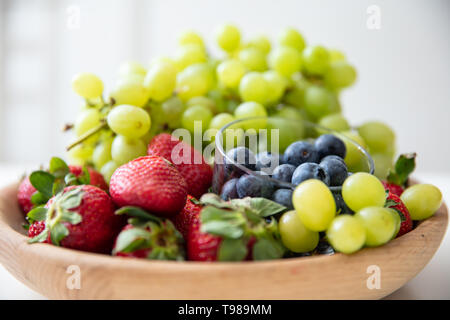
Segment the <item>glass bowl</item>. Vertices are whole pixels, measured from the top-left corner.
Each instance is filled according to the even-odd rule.
[[[302,120],[288,119],[276,117],[254,117],[234,121],[221,128],[216,134],[215,141],[214,172],[212,190],[215,194],[220,194],[223,186],[228,180],[239,177],[244,174],[254,175],[259,179],[266,179],[266,182],[271,182],[275,189],[282,188],[295,189],[296,185],[271,178],[269,173],[251,170],[227,156],[228,151],[239,146],[243,146],[248,148],[253,151],[256,156],[259,152],[268,151],[274,153],[282,154],[287,147],[293,142],[303,140],[312,140],[323,134],[335,134],[345,142],[348,151],[350,148],[353,156],[345,159],[350,173],[363,172],[374,173],[374,163],[369,153],[358,143],[342,134],[308,121]],[[330,190],[335,193],[341,191],[342,186],[329,186]]]

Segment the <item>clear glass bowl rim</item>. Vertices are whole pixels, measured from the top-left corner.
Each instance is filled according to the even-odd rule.
[[[296,185],[274,179],[268,176],[259,174],[236,162],[233,159],[229,158],[223,148],[222,140],[221,138],[225,130],[232,126],[246,121],[270,119],[280,119],[292,122],[298,122],[298,120],[294,120],[273,116],[263,117],[265,116],[260,116],[256,117],[249,117],[235,120],[220,128],[215,137],[215,150],[219,152],[224,159],[226,159],[227,163],[231,163],[247,174],[253,175],[271,182],[277,185],[294,190]],[[339,135],[339,138],[343,139],[353,144],[365,157],[369,167],[369,173],[374,175],[375,167],[373,159],[367,150],[355,141],[345,136],[340,135],[339,132],[330,129],[306,120],[301,120],[301,122],[316,129],[322,130],[331,134],[335,134]],[[334,192],[340,192],[343,186],[329,186],[329,189]]]

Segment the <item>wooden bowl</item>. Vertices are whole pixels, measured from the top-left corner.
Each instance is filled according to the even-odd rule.
[[[438,248],[445,233],[448,222],[448,212],[446,206],[442,205],[435,215],[419,224],[413,231],[378,248],[366,248],[352,255],[336,254],[329,256],[317,256],[258,262],[218,263],[150,261],[87,253],[45,244],[27,244],[27,239],[21,226],[23,217],[19,210],[16,199],[17,185],[12,185],[0,190],[0,261],[10,273],[32,289],[49,298],[58,299],[376,299],[386,296],[401,287],[423,269]],[[68,267],[75,265],[79,267],[81,278],[80,289],[69,289],[74,270]],[[379,278],[379,288],[366,284],[375,277]]]

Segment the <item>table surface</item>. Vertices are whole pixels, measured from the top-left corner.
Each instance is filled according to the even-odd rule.
[[[413,279],[400,289],[385,298],[393,300],[398,299],[450,299],[450,267],[450,239],[449,232],[447,232],[441,245],[433,258],[425,268]],[[12,276],[0,265],[0,299],[45,299],[45,298],[27,287]],[[420,172],[413,175],[419,180],[436,185],[443,192],[445,202],[450,204],[450,174],[445,174]],[[0,164],[0,187],[4,186],[17,180],[25,172],[26,168],[33,168],[33,166],[21,166],[9,164]]]

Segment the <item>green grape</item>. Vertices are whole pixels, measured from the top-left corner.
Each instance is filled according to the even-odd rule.
[[[354,217],[360,221],[364,227],[366,231],[366,238],[365,245],[372,247],[383,245],[392,239],[394,235],[397,228],[397,221],[394,217],[392,213],[392,209],[375,206],[366,207],[356,213]]]
[[[74,129],[76,136],[80,136],[84,134],[88,131],[94,128],[99,126],[101,122],[101,115],[98,109],[92,108],[90,108],[83,111],[78,115],[74,124]]]
[[[313,250],[317,247],[319,240],[319,233],[306,228],[294,210],[292,210],[287,212],[282,215],[279,221],[279,230],[282,241],[285,247],[294,252],[298,253],[302,253],[309,252]]]
[[[245,65],[241,61],[233,59],[234,60],[226,60],[219,64],[217,68],[217,77],[220,83],[229,88],[237,88],[239,85],[241,79],[244,75],[246,71]]]
[[[340,252],[348,254],[354,253],[363,247],[365,243],[366,239],[366,231],[364,226],[359,220],[352,216],[347,214],[343,214],[336,217],[332,222],[326,233],[328,240],[334,249]]]
[[[220,130],[221,128],[235,120],[236,120],[234,116],[228,113],[220,113],[213,117],[209,125],[209,128],[214,129]]]
[[[201,96],[205,95],[214,85],[214,74],[211,68],[206,64],[195,64],[188,67],[178,74],[177,79],[177,89],[178,95],[184,102],[194,97]]]
[[[112,160],[116,163],[120,165],[124,164],[130,161],[146,154],[147,149],[145,145],[142,140],[138,139],[134,139],[125,137],[121,135],[117,135],[112,142],[111,151]]]
[[[384,206],[386,199],[385,189],[379,179],[369,173],[363,172],[358,172],[348,177],[344,182],[342,188],[342,195],[345,202],[349,208],[356,212],[366,207],[376,206],[380,207]]]
[[[216,58],[209,57],[209,58],[206,63],[210,68],[210,69],[214,71],[215,70],[216,70],[218,66],[223,60],[216,59]]]
[[[304,124],[302,120],[294,121],[298,119],[278,118],[276,114],[275,117],[271,117],[267,122],[267,149],[273,152],[277,153],[281,153],[292,143],[303,139],[305,135],[305,128]]]
[[[358,166],[364,158],[364,154],[355,146],[355,144],[348,140],[351,139],[365,149],[366,145],[361,136],[359,136],[356,132],[352,131],[344,131],[337,135],[339,137],[340,135],[345,144],[347,152],[344,160],[351,171],[353,168]]]
[[[305,41],[302,35],[296,30],[292,28],[287,28],[282,31],[282,32],[279,37],[279,41],[280,45],[292,47],[300,52],[304,50],[305,46]]]
[[[303,65],[306,71],[311,74],[323,75],[328,69],[330,63],[330,59],[328,51],[324,47],[320,46],[313,46],[311,47],[307,47],[303,52]]]
[[[278,117],[293,121],[300,122],[304,120],[302,113],[300,110],[294,107],[290,106],[283,106],[283,107],[276,111],[273,115],[274,117]]]
[[[255,102],[246,102],[239,105],[234,112],[234,116],[238,119],[242,119],[252,117],[267,117],[267,112],[263,105],[259,103]],[[242,128],[245,130],[252,129],[257,130],[265,128],[267,121],[264,119],[260,119],[256,120],[249,120],[242,123]]]
[[[180,71],[191,65],[199,63],[206,62],[207,58],[206,53],[203,47],[199,45],[193,44],[188,44],[178,48],[174,60],[174,62],[179,72]]]
[[[389,170],[393,168],[393,158],[391,155],[387,154],[376,153],[372,153],[371,155],[375,165],[375,171],[374,173],[379,179],[384,180],[386,179],[389,172]]]
[[[161,111],[164,118],[170,129],[175,129],[181,127],[181,117],[185,109],[184,105],[180,98],[176,97],[172,97],[165,101],[161,105]]]
[[[204,47],[204,43],[202,38],[195,32],[191,30],[186,30],[180,34],[178,41],[178,44],[181,46],[188,45],[192,44],[197,45]]]
[[[440,190],[436,187],[430,184],[417,184],[407,188],[402,194],[401,198],[408,210],[413,221],[414,220],[421,220],[426,219],[432,216],[440,207],[442,203],[442,194]]]
[[[270,67],[282,75],[286,76],[290,76],[294,73],[299,71],[301,69],[302,61],[302,57],[299,51],[291,47],[284,46],[276,49],[270,54],[269,59],[269,63]]]
[[[338,61],[345,61],[346,59],[345,54],[338,50],[334,49],[329,49],[328,52],[329,52],[330,60],[331,63]]]
[[[148,89],[149,93],[149,97],[153,100],[158,101],[162,101],[167,99],[172,95],[176,85],[177,69],[171,64],[166,62],[162,62],[157,64],[153,64],[150,68],[143,82],[144,86]]]
[[[106,182],[109,184],[111,177],[115,171],[119,166],[118,164],[111,160],[112,161],[109,161],[101,167],[100,172],[103,176]]]
[[[138,81],[119,81],[116,85],[114,90],[112,91],[111,96],[115,101],[116,105],[126,104],[133,105],[139,107],[144,106],[147,102],[149,98],[149,93],[148,89],[144,86],[142,82]]]
[[[394,239],[397,235],[401,227],[402,220],[400,214],[396,210],[389,208],[388,208],[395,221],[395,230],[393,235],[391,239],[390,240]]]
[[[151,123],[151,119],[149,115],[146,111],[141,108],[136,107],[131,105],[120,105],[113,108],[109,113],[107,117],[107,121],[108,125],[112,131],[116,133],[124,136],[128,138],[138,138],[144,135],[150,129]]]
[[[395,135],[393,131],[389,126],[384,123],[377,121],[371,121],[365,123],[358,128],[359,135],[363,138],[371,152],[375,152],[381,153],[385,152],[391,148],[395,145]]]
[[[239,51],[238,58],[247,69],[251,71],[264,71],[268,68],[267,67],[266,55],[258,49],[250,47]]]
[[[72,148],[67,152],[68,162],[71,165],[79,165],[81,166],[86,164],[92,157],[92,156],[94,149],[92,145],[91,144],[87,144],[81,143],[83,144],[79,144]]]
[[[106,140],[105,140],[98,144],[95,148],[93,152],[92,159],[92,161],[96,169],[100,169],[108,162],[112,160],[111,153],[111,147],[113,139],[111,138]]]
[[[195,132],[195,122],[200,122],[201,126],[201,133],[208,128],[211,120],[213,116],[212,112],[207,108],[203,106],[199,105],[195,106],[189,108],[185,110],[182,116],[181,121],[183,127],[193,133]]]
[[[255,48],[259,50],[263,53],[267,55],[270,51],[271,49],[271,45],[270,41],[267,37],[263,36],[258,36],[249,41],[247,45],[249,47]]]
[[[134,61],[127,61],[121,65],[118,72],[120,77],[127,77],[131,75],[134,76],[138,76],[145,77],[145,76],[147,72],[146,68],[139,63]]]
[[[234,116],[228,113],[220,113],[213,117],[209,125],[208,136],[209,140],[214,141],[217,133],[221,128],[235,120]]]
[[[269,85],[264,77],[261,73],[253,72],[248,73],[241,79],[239,87],[239,93],[243,101],[252,101],[264,104],[267,102],[267,97],[269,89]]]
[[[215,88],[210,90],[207,94],[208,98],[213,100],[215,104],[215,109],[219,112],[224,112],[229,111],[228,109],[228,105],[230,102],[234,102],[234,100],[228,100],[224,98],[222,91],[217,88]]]
[[[216,102],[211,98],[203,96],[197,96],[199,97],[194,97],[188,100],[186,104],[187,108],[191,108],[189,107],[200,105],[205,107],[209,109],[213,114],[217,113],[218,110],[217,109]]]
[[[313,85],[306,88],[304,95],[304,106],[306,111],[311,117],[315,119],[319,119],[331,113],[334,113],[340,111],[340,107],[338,103],[337,99],[330,91],[323,87]]]
[[[144,83],[145,75],[135,74],[127,74],[129,75],[124,75],[119,77],[117,83],[130,82]]]
[[[327,85],[333,88],[338,88],[336,89],[347,87],[351,85],[355,82],[356,78],[356,71],[354,67],[344,61],[337,61],[330,64],[330,66],[326,72],[324,76],[324,80]]]
[[[336,213],[336,204],[333,196],[326,184],[319,180],[314,179],[310,179],[299,184],[294,191],[292,200],[295,209],[305,227],[310,230],[319,232],[326,230],[334,218]]]
[[[288,83],[287,79],[275,71],[271,70],[263,73],[263,78],[267,81],[269,90],[268,89],[267,97],[267,101],[271,103],[277,102],[277,101],[281,99],[286,89]]]
[[[329,115],[328,115],[320,119],[319,124],[320,125],[322,126],[338,132],[342,131],[346,131],[350,130],[350,126],[348,122],[344,116],[342,114],[338,113],[334,113]]]
[[[298,108],[304,108],[304,99],[306,88],[308,88],[310,85],[306,80],[302,79],[301,81],[295,82],[295,84],[286,93],[283,100],[287,104],[294,106]]]
[[[74,76],[72,80],[72,87],[73,91],[82,97],[87,99],[91,99],[96,98],[101,96],[103,92],[103,83],[100,78],[93,74],[84,72],[83,73],[79,73]]]
[[[240,31],[235,26],[226,24],[219,27],[218,28],[215,32],[218,45],[225,51],[228,52],[232,52],[238,48],[240,44],[240,37],[241,39]]]

